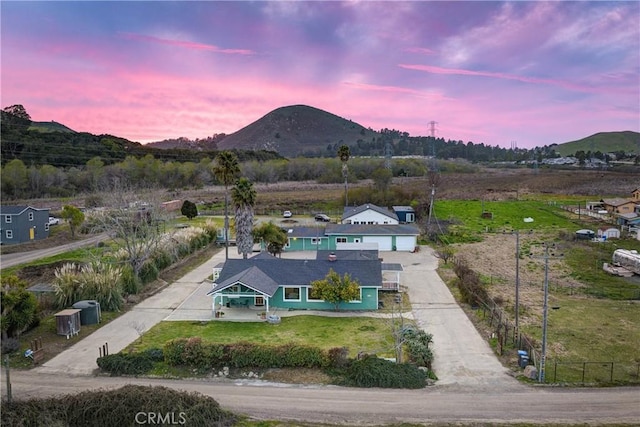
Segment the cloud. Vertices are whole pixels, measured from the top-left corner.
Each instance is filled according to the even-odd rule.
[[[131,40],[137,40],[154,43],[184,48],[192,50],[208,51],[217,53],[228,54],[252,55],[256,53],[254,51],[246,49],[224,49],[214,45],[200,43],[188,41],[167,39],[151,36],[123,32],[125,33],[120,33],[123,38]]]
[[[578,85],[570,82],[554,79],[548,79],[523,76],[497,72],[477,71],[461,69],[447,68],[426,65],[406,64],[397,65],[402,68],[426,72],[431,74],[452,75],[476,76],[518,81],[527,83],[552,85],[561,87],[570,90],[589,92],[597,91],[592,87],[582,85]]]

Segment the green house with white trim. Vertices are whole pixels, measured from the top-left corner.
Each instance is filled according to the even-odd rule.
[[[342,276],[348,273],[352,280],[357,281],[360,287],[360,296],[357,300],[341,303],[338,309],[351,311],[358,310],[378,310],[378,291],[383,287],[382,263],[378,257],[345,257],[330,251],[325,258],[323,251],[316,259],[290,259],[275,257],[265,252],[248,259],[227,259],[212,289],[206,294],[212,297],[212,307],[213,315],[224,307],[263,307],[267,313],[273,308],[300,310],[335,310],[334,304],[313,298],[311,282],[325,279],[331,269]]]

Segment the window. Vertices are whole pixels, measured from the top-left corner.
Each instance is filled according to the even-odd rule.
[[[264,297],[260,296],[256,296],[254,300],[254,305],[257,306],[264,306],[265,304],[265,302]]]
[[[347,243],[347,238],[345,237],[337,237],[336,240],[337,243]]]
[[[12,216],[10,215],[5,215],[5,222],[8,223],[12,223]]]
[[[34,214],[33,212],[29,212],[29,213],[28,217],[29,221],[33,221],[34,219]]]
[[[13,231],[11,230],[6,230],[5,235],[7,239],[12,239],[13,237]]]
[[[362,288],[360,288],[359,292],[360,294],[358,298],[359,299],[349,301],[349,303],[360,303],[362,300]]]
[[[49,231],[49,223],[46,223],[45,226],[45,231]]]
[[[320,239],[318,238],[311,238],[311,244],[316,245],[318,245],[320,243]]]
[[[325,301],[318,296],[319,295],[314,295],[314,291],[313,287],[307,287],[307,301]]]
[[[283,290],[283,297],[284,301],[300,301],[300,288],[298,287],[285,287]]]
[[[230,292],[235,293],[240,293],[241,289],[240,285],[234,285],[229,288]]]

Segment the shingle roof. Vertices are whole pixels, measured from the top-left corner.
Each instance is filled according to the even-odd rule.
[[[377,260],[379,257],[379,252],[376,250],[318,250],[316,253],[316,259],[322,260],[323,259],[329,259],[329,254],[334,254],[338,260]]]
[[[16,215],[20,214],[28,209],[32,209],[38,211],[48,211],[48,208],[35,208],[30,206],[22,205],[0,205],[0,215]]]
[[[601,201],[606,204],[612,206],[618,206],[623,205],[629,203],[634,203],[634,201],[629,199],[619,198],[616,198],[612,199],[602,199]]]
[[[345,207],[343,212],[342,221],[350,217],[368,210],[372,210],[393,219],[398,220],[397,215],[393,212],[385,208],[372,204],[365,204],[355,207]]]
[[[415,212],[414,208],[410,206],[392,206],[393,211],[396,212]]]
[[[403,235],[419,235],[420,233],[416,226],[409,224],[401,224],[397,225],[391,224],[331,224],[326,226],[325,235]]]
[[[210,295],[236,283],[240,282],[254,289],[272,297],[279,286],[302,286],[307,285],[314,281],[324,279],[331,269],[342,276],[348,273],[353,280],[357,280],[360,285],[380,287],[382,283],[381,263],[378,259],[372,260],[341,260],[331,261],[327,259],[317,260],[285,259],[262,255],[246,259],[228,259],[217,281],[217,285],[207,294]]]
[[[310,238],[317,237],[325,237],[325,226],[312,227],[314,226],[301,226],[299,227],[293,227],[287,228],[287,237],[292,238],[294,237],[299,238],[312,237]]]

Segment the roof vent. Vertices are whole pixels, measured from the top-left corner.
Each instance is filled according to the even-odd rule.
[[[335,253],[331,252],[329,255],[328,260],[332,262],[337,260],[337,257]]]

